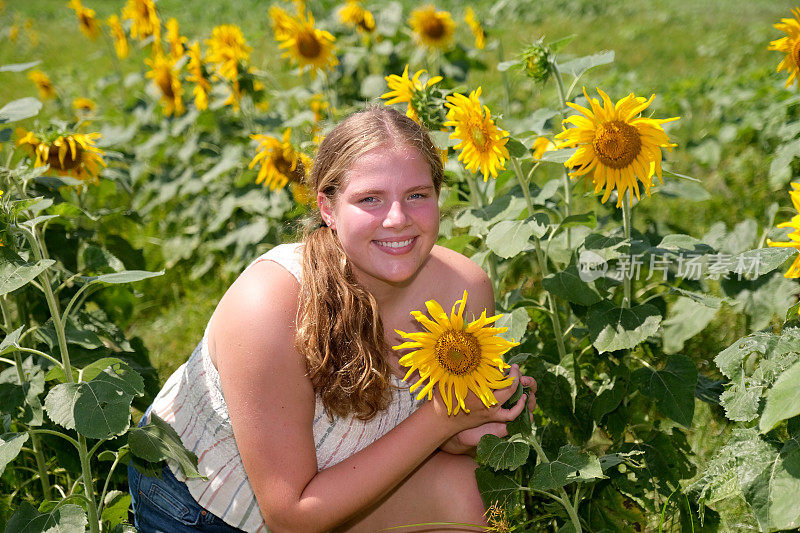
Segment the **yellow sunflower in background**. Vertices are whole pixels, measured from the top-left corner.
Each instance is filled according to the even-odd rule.
[[[34,167],[41,167],[47,165],[59,175],[73,177],[83,181],[98,184],[98,174],[106,164],[103,159],[104,152],[95,146],[96,142],[100,137],[100,133],[78,134],[59,134],[51,141],[41,139],[32,132],[23,130],[22,134],[15,144],[19,146],[28,146],[35,158]]]
[[[385,77],[389,89],[391,90],[379,96],[384,99],[389,99],[385,103],[386,106],[401,103],[408,103],[406,115],[419,123],[419,117],[413,105],[414,98],[417,93],[423,92],[426,88],[434,85],[444,79],[440,76],[435,76],[431,77],[424,83],[420,81],[420,77],[428,71],[426,70],[420,70],[415,73],[413,77],[409,77],[409,65],[405,65],[403,74],[399,76],[394,74]]]
[[[100,30],[98,22],[95,16],[95,11],[91,9],[87,8],[82,5],[81,0],[71,0],[67,5],[75,11],[79,21],[81,32],[89,38],[95,40],[100,34]]]
[[[37,86],[40,96],[43,100],[55,98],[57,95],[56,91],[49,77],[44,72],[37,70],[33,70],[28,74],[28,78]]]
[[[410,367],[403,380],[408,380],[415,371],[419,372],[420,379],[410,387],[411,392],[422,387],[416,398],[420,399],[427,395],[428,399],[432,399],[434,386],[438,385],[438,389],[450,414],[458,414],[460,410],[469,413],[464,401],[469,391],[475,393],[488,408],[498,403],[492,391],[513,384],[513,378],[504,376],[502,371],[510,366],[503,361],[502,355],[518,344],[504,339],[496,334],[505,332],[507,328],[488,327],[503,315],[497,315],[487,318],[485,309],[478,319],[466,324],[463,317],[468,291],[464,291],[462,299],[455,302],[449,317],[436,300],[427,300],[426,305],[430,318],[418,311],[412,311],[412,316],[428,331],[407,333],[399,330],[395,330],[400,336],[408,340],[392,348],[396,350],[416,349],[398,359],[401,366]]]
[[[320,122],[325,119],[328,112],[330,108],[329,102],[325,100],[324,96],[318,93],[313,95],[309,103],[309,105],[314,115],[314,122]]]
[[[532,147],[533,151],[533,157],[536,159],[541,159],[545,152],[551,151],[556,149],[556,145],[547,137],[539,136],[534,142]]]
[[[790,87],[795,80],[800,88],[800,77],[797,75],[800,70],[800,8],[796,8],[791,10],[795,18],[783,18],[780,23],[773,25],[777,29],[783,31],[789,35],[770,42],[768,49],[785,53],[786,55],[777,68],[777,73],[784,69],[789,73],[789,77],[786,83],[786,87]]]
[[[409,23],[414,33],[415,40],[421,44],[429,48],[447,49],[451,44],[455,29],[455,24],[450,13],[446,11],[437,11],[433,4],[414,9],[410,14]]]
[[[84,97],[79,97],[74,99],[72,104],[73,108],[76,112],[83,113],[90,113],[96,109],[96,105],[94,101],[88,98]]]
[[[255,134],[249,136],[258,142],[255,156],[248,166],[251,169],[260,164],[259,172],[255,183],[261,183],[272,190],[282,189],[289,183],[303,185],[307,171],[311,168],[312,162],[310,158],[301,152],[295,150],[290,141],[291,137],[291,129],[286,129],[281,140],[269,135]]]
[[[161,23],[156,10],[155,4],[153,0],[128,0],[122,10],[122,19],[131,21],[130,33],[132,38],[143,40],[152,36],[155,42],[160,42],[161,36]]]
[[[787,278],[800,278],[800,183],[791,183],[793,190],[789,192],[794,207],[798,214],[793,216],[790,221],[778,224],[777,228],[790,228],[794,230],[788,234],[790,241],[778,242],[768,239],[767,244],[772,247],[791,247],[797,250],[798,254],[793,263],[784,275]]]
[[[363,8],[360,0],[347,0],[347,3],[339,9],[338,13],[339,19],[342,23],[355,28],[360,32],[369,33],[373,32],[375,28],[375,22],[373,14],[369,11]]]
[[[129,47],[126,34],[117,14],[111,14],[106,21],[109,27],[109,31],[112,38],[116,54],[121,59],[126,59],[129,55]]]
[[[465,21],[470,28],[475,38],[475,46],[479,49],[484,49],[486,42],[485,33],[480,23],[475,16],[475,12],[471,6],[468,6],[465,13]]]
[[[282,42],[291,37],[290,31],[294,22],[294,17],[281,7],[276,5],[274,5],[269,7],[269,14],[271,21],[274,37],[277,41]]]
[[[152,79],[161,94],[161,100],[164,107],[164,114],[168,116],[174,115],[177,116],[185,113],[185,107],[182,99],[183,91],[182,85],[179,77],[175,69],[174,63],[158,48],[156,54],[151,58],[146,59],[145,63],[152,68],[145,76]]]
[[[225,24],[213,27],[211,38],[205,41],[208,47],[207,62],[218,65],[218,72],[220,76],[232,81],[237,79],[239,71],[238,65],[239,61],[248,62],[252,48],[247,45],[241,30],[237,25]]]
[[[479,168],[486,182],[490,176],[496,178],[499,170],[505,170],[505,163],[510,157],[506,145],[508,141],[508,132],[499,128],[495,124],[488,107],[481,105],[479,97],[483,88],[479,87],[467,96],[458,93],[448,96],[446,106],[449,110],[444,126],[451,126],[455,129],[450,135],[450,139],[457,139],[461,141],[454,148],[461,151],[457,159],[463,162],[468,170],[475,174]]]
[[[564,165],[572,170],[569,176],[578,177],[592,173],[595,194],[605,188],[601,202],[605,203],[615,188],[618,194],[617,207],[621,206],[627,191],[631,190],[639,200],[640,194],[637,178],[641,181],[648,196],[653,183],[653,174],[657,175],[662,183],[661,147],[670,149],[676,145],[669,142],[669,138],[661,125],[679,118],[655,119],[639,116],[654,100],[655,94],[648,99],[630,94],[614,104],[605,92],[598,89],[603,101],[602,106],[597,99],[589,98],[584,88],[584,94],[591,106],[591,110],[570,102],[566,104],[582,114],[569,117],[563,121],[576,127],[565,129],[556,136],[559,148],[578,147],[576,152]]]
[[[331,69],[339,63],[335,53],[335,37],[329,32],[316,28],[313,15],[309,10],[306,15],[300,14],[293,20],[288,32],[287,38],[280,44],[279,48],[285,49],[283,56],[289,58],[299,66],[302,74],[307,68],[315,79],[317,70],[324,71]]]
[[[170,56],[175,62],[182,57],[185,51],[185,47],[184,46],[187,41],[186,37],[180,35],[179,22],[173,17],[168,20],[165,26],[166,28],[166,41],[170,48]]]
[[[205,69],[199,43],[195,41],[187,49],[189,60],[187,66],[188,75],[187,81],[195,84],[193,92],[195,107],[199,110],[204,110],[208,108],[208,96],[212,87]]]

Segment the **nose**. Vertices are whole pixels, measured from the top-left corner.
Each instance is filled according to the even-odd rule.
[[[409,219],[405,211],[403,204],[399,200],[391,203],[383,223],[383,227],[390,228],[403,227],[407,224]]]

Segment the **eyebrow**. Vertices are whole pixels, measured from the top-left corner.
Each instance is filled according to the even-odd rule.
[[[385,192],[385,190],[372,188],[370,189],[352,191],[354,192],[350,193],[356,196],[369,195],[377,195],[381,194]],[[419,185],[410,188],[403,192],[407,193],[425,190],[433,190],[435,186],[431,185]]]

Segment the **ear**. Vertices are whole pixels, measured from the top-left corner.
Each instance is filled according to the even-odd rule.
[[[317,192],[317,204],[323,220],[327,226],[334,230],[336,229],[335,224],[335,219],[333,214],[333,210],[330,199],[322,192]]]

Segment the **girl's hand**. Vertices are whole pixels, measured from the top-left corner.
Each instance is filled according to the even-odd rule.
[[[485,435],[491,434],[501,438],[509,435],[508,434],[505,422],[489,422],[482,425],[464,430],[456,434],[439,448],[444,451],[454,454],[465,454],[472,455],[481,438]],[[529,414],[532,418],[532,412],[535,408],[536,402],[535,394],[537,390],[537,383],[531,376],[521,376],[520,381],[524,387],[529,389],[529,397],[527,402]]]

